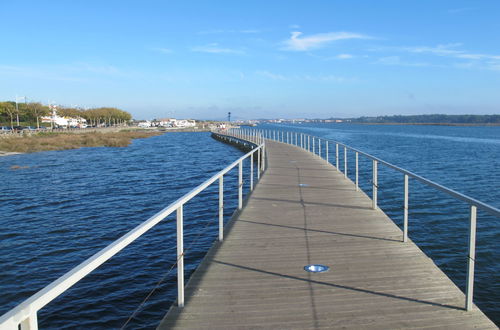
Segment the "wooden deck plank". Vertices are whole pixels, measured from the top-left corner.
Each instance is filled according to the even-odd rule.
[[[223,243],[216,243],[188,282],[186,289],[186,301],[183,309],[172,306],[160,325],[159,329],[179,328],[184,329],[311,329],[334,328],[378,329],[403,328],[496,329],[495,325],[477,308],[469,312],[463,311],[464,295],[442,271],[413,242],[401,243],[402,231],[380,210],[371,210],[372,202],[363,192],[355,191],[353,184],[332,166],[321,159],[296,147],[268,141],[268,169],[237,219],[232,223]],[[326,264],[332,268],[327,273],[313,274],[304,271],[303,266],[314,263]]]

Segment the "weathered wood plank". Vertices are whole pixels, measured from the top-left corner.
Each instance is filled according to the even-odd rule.
[[[380,210],[371,210],[372,202],[364,193],[355,191],[352,183],[325,161],[298,148],[274,142],[268,142],[269,168],[239,216],[230,227],[222,244],[216,243],[189,281],[186,290],[186,305],[182,310],[173,305],[158,328],[207,329],[306,329],[337,328],[378,329],[402,328],[495,329],[495,325],[477,308],[470,312],[463,311],[464,295],[440,269],[413,242],[403,243],[401,230]],[[309,274],[302,269],[309,263],[321,263],[332,267],[327,273]]]

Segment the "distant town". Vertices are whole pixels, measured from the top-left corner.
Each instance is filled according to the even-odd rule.
[[[179,119],[170,117],[147,120],[135,120],[129,112],[113,107],[102,107],[87,109],[54,105],[43,105],[38,102],[26,102],[20,103],[13,101],[0,102],[0,131],[5,132],[12,131],[33,130],[56,129],[121,126],[134,126],[142,128],[180,128],[184,129],[201,127],[206,128],[214,123],[231,123],[231,125],[245,125],[254,126],[265,123],[281,124],[326,123],[386,124],[471,125],[500,125],[500,115],[452,115],[440,114],[418,115],[402,115],[349,118],[296,118],[255,119],[245,120],[235,119],[231,120],[231,112],[228,112],[227,121],[197,120],[190,118]]]

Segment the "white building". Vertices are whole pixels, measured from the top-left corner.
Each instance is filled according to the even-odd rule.
[[[57,105],[49,105],[52,112],[50,116],[41,117],[41,123],[50,123],[54,127],[73,127],[86,128],[87,126],[87,122],[85,118],[79,117],[62,117],[57,114]]]
[[[143,121],[138,123],[138,127],[144,128],[148,128],[152,126],[151,122],[146,120],[147,121]]]

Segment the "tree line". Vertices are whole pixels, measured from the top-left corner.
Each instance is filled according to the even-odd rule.
[[[53,112],[50,108],[38,102],[18,103],[16,108],[16,103],[12,101],[0,102],[0,121],[12,127],[19,126],[21,122],[28,123],[36,123],[37,128],[40,128],[41,117],[49,116]],[[132,119],[131,114],[123,110],[112,107],[103,107],[87,109],[83,109],[70,107],[61,107],[57,109],[57,115],[63,117],[70,117],[74,118],[79,117],[86,119],[88,124],[93,126],[106,125],[110,126],[117,125],[121,125],[125,124]]]
[[[456,115],[434,114],[427,115],[398,115],[388,116],[366,117],[362,117],[351,119],[351,122],[356,123],[390,123],[413,124],[500,124],[500,115]]]

